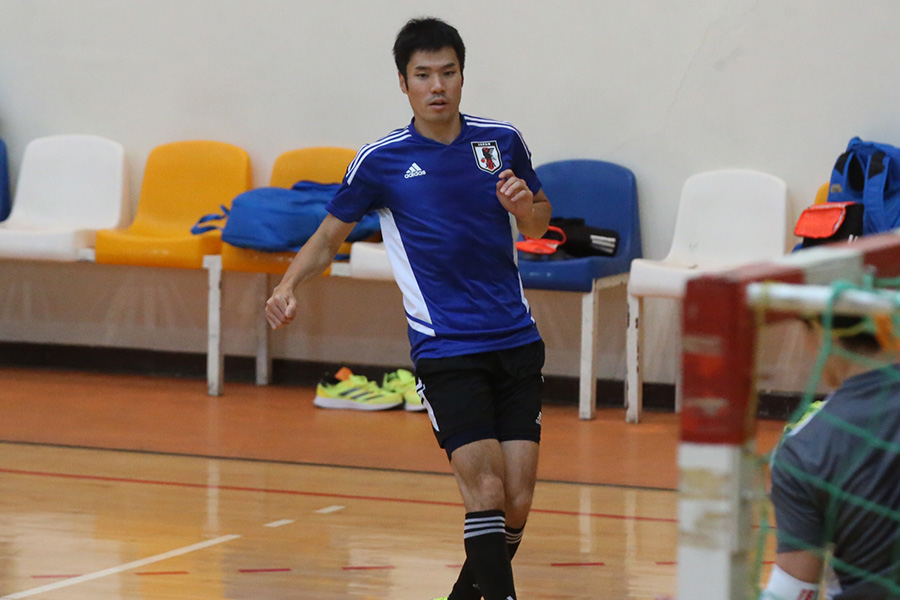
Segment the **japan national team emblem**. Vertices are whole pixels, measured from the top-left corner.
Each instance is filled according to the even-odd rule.
[[[475,156],[476,163],[480,169],[489,173],[495,173],[501,169],[502,165],[502,161],[497,141],[487,141],[483,142],[472,142],[472,146]]]

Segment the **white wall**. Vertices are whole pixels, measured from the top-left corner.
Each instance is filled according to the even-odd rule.
[[[631,167],[638,179],[645,257],[662,258],[669,246],[680,187],[686,177],[701,170],[733,166],[766,170],[786,179],[790,189],[793,221],[828,177],[833,160],[853,135],[900,143],[900,80],[895,71],[900,4],[893,0],[677,0],[520,0],[392,1],[340,0],[1,0],[0,9],[0,134],[8,143],[13,178],[27,142],[41,135],[90,132],[119,140],[127,149],[131,195],[136,204],[146,154],[159,143],[191,138],[219,139],[242,146],[252,155],[255,183],[266,184],[274,158],[284,150],[313,145],[360,146],[409,121],[410,111],[398,88],[390,51],[395,33],[408,17],[434,13],[459,27],[468,49],[463,111],[511,120],[525,133],[537,164],[561,158],[597,157]],[[69,266],[0,262],[0,339],[203,351],[205,336],[205,281],[203,273],[87,265]],[[405,330],[397,291],[386,284],[364,289],[347,281],[320,281],[309,286],[307,319],[277,337],[277,356],[394,365],[407,361]],[[577,372],[578,300],[562,294],[531,293],[536,316],[550,348],[547,373],[573,375]],[[673,312],[665,302],[650,302],[647,380],[674,381]],[[233,354],[252,354],[251,307],[246,275],[226,274],[226,349]],[[599,365],[602,377],[624,378],[624,292],[605,292]],[[795,351],[772,344],[766,349],[777,387],[794,388]]]

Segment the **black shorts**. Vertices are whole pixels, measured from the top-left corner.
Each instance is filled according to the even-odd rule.
[[[450,456],[454,450],[468,443],[484,439],[540,441],[543,378],[541,372],[544,362],[544,343],[539,341],[510,349],[443,358],[421,358],[415,366],[419,392],[427,409],[438,443]]]

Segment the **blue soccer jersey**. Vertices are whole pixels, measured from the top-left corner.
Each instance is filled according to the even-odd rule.
[[[449,146],[419,135],[412,124],[362,148],[349,167],[342,186],[326,209],[343,222],[358,222],[367,211],[377,210],[386,247],[395,278],[403,294],[413,361],[511,348],[540,339],[524,294],[516,262],[513,219],[496,198],[496,185],[499,173],[509,168],[535,192],[542,188],[531,164],[530,153],[519,132],[509,123],[463,115],[461,133]]]

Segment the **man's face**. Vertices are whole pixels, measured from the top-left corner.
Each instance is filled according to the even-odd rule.
[[[406,76],[400,75],[400,88],[407,95],[416,120],[424,124],[439,125],[454,122],[459,116],[459,108],[463,78],[455,51],[450,46],[434,52],[418,51],[413,54],[407,66]]]

